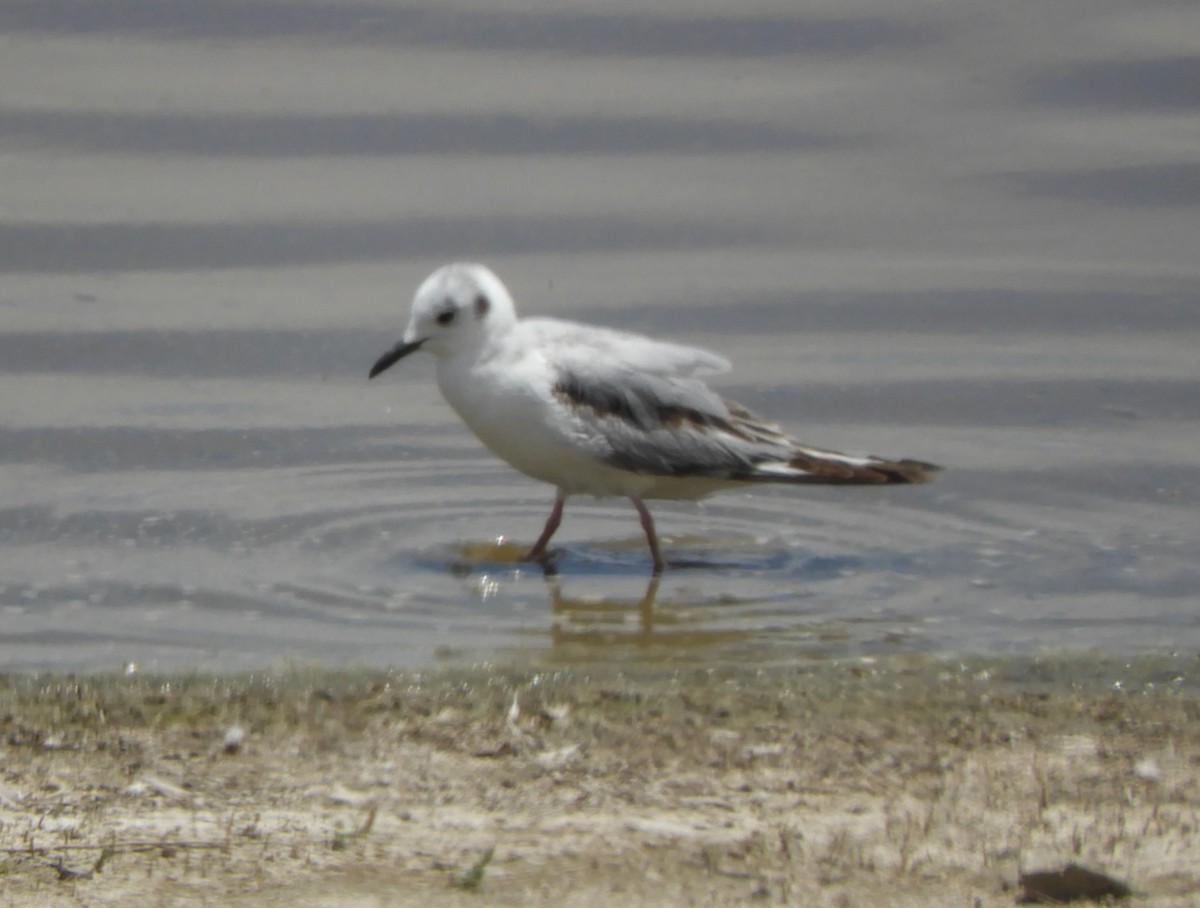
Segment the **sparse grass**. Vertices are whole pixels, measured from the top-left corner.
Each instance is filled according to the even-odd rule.
[[[0,875],[20,903],[46,906],[67,877],[98,903],[132,897],[146,878],[159,880],[173,905],[264,883],[296,887],[294,906],[319,897],[322,881],[340,879],[360,901],[378,891],[411,893],[415,905],[441,881],[443,898],[465,897],[482,883],[499,844],[505,855],[505,874],[488,878],[489,900],[542,905],[577,890],[629,904],[653,896],[713,905],[752,897],[810,904],[866,903],[961,904],[1003,898],[1022,872],[1074,861],[1101,869],[1182,906],[1199,890],[1200,659],[1105,660],[1097,657],[948,663],[917,659],[756,669],[477,669],[434,674],[291,671],[236,677],[1,678]],[[235,723],[247,732],[237,749],[225,748],[225,733]]]
[[[348,831],[339,829],[334,832],[330,847],[335,851],[341,851],[346,849],[356,840],[363,838],[369,834],[375,822],[377,808],[372,806],[362,824]]]
[[[495,852],[495,845],[488,847],[466,870],[452,876],[451,883],[454,887],[469,891],[474,891],[479,889],[483,882],[487,866],[491,863]]]

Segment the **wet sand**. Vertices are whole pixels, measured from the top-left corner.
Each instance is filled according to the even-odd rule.
[[[1077,863],[1130,885],[1137,905],[1190,906],[1199,893],[1200,717],[1196,658],[1160,657],[1126,661],[1096,657],[953,661],[917,659],[861,660],[764,671],[734,668],[474,668],[415,674],[371,672],[333,674],[296,669],[233,677],[6,677],[0,687],[4,735],[0,820],[4,892],[11,904],[293,905],[593,905],[597,904],[1012,905],[1021,874]]]

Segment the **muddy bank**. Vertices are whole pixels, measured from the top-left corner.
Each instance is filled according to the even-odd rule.
[[[1122,660],[1074,657],[1009,661],[863,661],[773,670],[589,668],[585,671],[496,668],[451,669],[428,675],[286,671],[235,677],[11,677],[0,680],[3,732],[0,839],[4,892],[12,904],[310,905],[507,904],[806,904],[1008,905],[1017,901],[1019,873],[1078,863],[1129,883],[1136,904],[1191,905],[1200,889],[1199,660],[1171,657]]]

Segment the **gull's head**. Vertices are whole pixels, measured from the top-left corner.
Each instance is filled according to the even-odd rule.
[[[438,269],[421,284],[414,295],[409,323],[400,342],[377,361],[370,372],[372,378],[415,350],[424,349],[441,359],[479,349],[488,338],[512,325],[516,318],[514,303],[507,289],[491,270],[481,264],[455,263]]]

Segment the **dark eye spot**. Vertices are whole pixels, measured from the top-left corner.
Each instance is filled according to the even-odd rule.
[[[445,311],[436,316],[436,322],[441,325],[447,325],[453,322],[455,317],[455,311]]]
[[[490,308],[490,301],[487,296],[483,294],[478,294],[474,300],[474,305],[475,315],[477,319],[483,318],[488,312]]]

